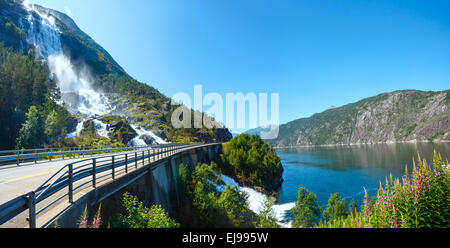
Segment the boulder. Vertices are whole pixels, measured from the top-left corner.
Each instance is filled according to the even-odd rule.
[[[155,138],[154,138],[149,135],[143,135],[138,138],[142,139],[147,145],[150,145],[157,144]]]
[[[109,125],[107,127],[110,133],[110,137],[115,140],[127,144],[134,138],[138,136],[137,132],[136,132],[126,120],[121,120],[119,121]]]

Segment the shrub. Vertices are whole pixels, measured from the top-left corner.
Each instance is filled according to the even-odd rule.
[[[137,197],[133,196],[126,192],[123,196],[123,205],[126,209],[127,215],[120,214],[115,217],[112,222],[112,227],[129,228],[178,228],[180,225],[170,218],[162,207],[154,205],[149,208],[145,207],[142,202],[139,201]]]

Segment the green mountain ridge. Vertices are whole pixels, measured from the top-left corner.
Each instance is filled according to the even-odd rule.
[[[279,137],[267,142],[276,147],[331,145],[370,144],[403,142],[438,141],[450,141],[450,90],[438,92],[427,92],[415,90],[401,90],[382,94],[340,107],[330,109],[307,118],[299,119],[279,126]],[[249,130],[250,134],[256,130]]]

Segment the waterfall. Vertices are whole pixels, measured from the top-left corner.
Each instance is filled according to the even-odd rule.
[[[233,179],[227,176],[223,175],[219,175],[224,183],[224,185],[216,185],[210,181],[209,182],[216,186],[217,192],[223,192],[228,184],[230,187],[236,186],[240,192],[244,192],[248,195],[247,204],[249,209],[258,215],[264,207],[264,202],[268,200],[267,196],[253,189],[246,187],[242,187]],[[286,228],[290,228],[292,224],[292,220],[291,220],[289,215],[291,209],[295,207],[295,201],[294,203],[278,204],[273,206],[273,213],[276,219],[278,224],[282,227]]]
[[[137,132],[138,136],[131,140],[131,144],[136,147],[150,145],[144,139],[145,136],[147,136],[154,140],[155,143],[160,144],[167,144],[167,142],[153,133],[152,131],[145,130],[145,129],[135,125],[131,124],[131,127]]]
[[[83,129],[84,121],[82,121],[78,123],[74,132],[67,134],[67,138],[73,138],[77,136],[81,133],[82,129]]]
[[[77,126],[76,131],[67,135],[67,137],[76,137],[80,133],[86,120],[93,119],[96,128],[100,136],[108,138],[109,131],[105,124],[94,118],[97,116],[101,116],[112,113],[115,109],[109,102],[107,98],[104,94],[98,92],[93,89],[89,74],[84,68],[77,68],[71,61],[69,57],[64,54],[61,39],[61,32],[56,24],[55,18],[48,14],[44,14],[24,0],[23,5],[28,14],[25,22],[21,20],[19,24],[26,33],[27,37],[27,42],[35,47],[36,54],[47,64],[51,73],[49,77],[56,80],[59,89],[61,93],[61,100],[59,104],[64,105],[72,114],[80,114],[85,117]],[[133,126],[133,127],[139,135],[131,143],[135,146],[146,146],[148,145],[144,138],[153,139],[155,144],[163,144],[168,143],[151,132],[139,127]]]
[[[45,15],[41,13],[36,9],[25,2],[24,6],[28,14],[27,23],[21,23],[21,28],[25,30],[27,35],[27,42],[33,45],[37,53],[41,59],[47,62],[51,74],[51,78],[56,78],[57,84],[61,92],[61,98],[70,112],[74,113],[80,113],[86,116],[103,115],[111,112],[113,109],[104,95],[97,92],[92,88],[88,73],[75,67],[67,56],[63,52],[61,41],[61,32],[56,25],[55,18],[49,15]]]

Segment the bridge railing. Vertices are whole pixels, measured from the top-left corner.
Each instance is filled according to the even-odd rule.
[[[84,156],[89,154],[110,153],[127,151],[138,150],[146,149],[152,146],[145,146],[143,147],[128,147],[116,148],[98,147],[94,148],[88,147],[82,147],[60,148],[50,148],[30,149],[22,150],[0,151],[0,166],[3,165],[15,164],[19,165],[24,162],[32,162],[37,163],[37,161],[46,160],[52,161],[51,160],[56,157],[60,157],[63,159],[70,157],[79,156]]]
[[[110,179],[114,180],[119,173],[124,174],[128,174],[133,166],[136,170],[139,165],[143,165],[174,154],[181,151],[193,148],[200,144],[186,143],[181,144],[167,144],[148,147],[149,148],[121,154],[111,154],[106,156],[90,158],[72,163],[66,165],[53,175],[34,191],[16,198],[0,206],[0,226],[25,211],[29,211],[27,219],[31,228],[36,228],[36,216],[66,197],[70,203],[74,203],[74,194],[80,189],[89,185],[96,189],[99,182]],[[37,203],[42,203],[43,207],[37,208]]]

